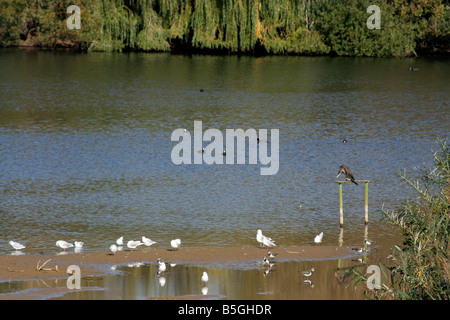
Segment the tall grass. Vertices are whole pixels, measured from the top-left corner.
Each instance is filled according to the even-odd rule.
[[[419,177],[415,179],[408,178],[405,173],[400,174],[401,179],[416,192],[417,198],[408,200],[397,210],[393,211],[382,210],[386,220],[401,229],[405,239],[403,246],[395,246],[394,253],[398,262],[396,266],[381,265],[385,280],[380,290],[367,291],[368,296],[378,299],[448,300],[450,296],[449,269],[449,238],[450,232],[449,228],[450,216],[450,153],[446,140],[439,140],[440,150],[434,153],[434,163],[432,168],[414,169],[419,173]],[[366,276],[354,268],[354,283],[367,280]]]

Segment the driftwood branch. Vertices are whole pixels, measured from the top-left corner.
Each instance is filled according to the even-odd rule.
[[[44,267],[48,262],[52,260],[53,259],[49,259],[46,261],[41,265],[39,265],[40,263],[40,259],[38,262],[36,268],[37,271],[42,271],[40,270],[47,271],[58,271],[58,266],[56,265],[55,267],[51,268],[44,268]]]

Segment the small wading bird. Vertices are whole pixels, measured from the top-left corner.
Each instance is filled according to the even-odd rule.
[[[338,175],[337,174],[336,179],[342,174],[344,174],[346,178],[347,181],[350,181],[357,185],[359,184],[356,182],[352,173],[348,167],[344,165],[341,165],[340,168]]]
[[[312,275],[315,270],[314,268],[310,268],[312,269],[309,271],[302,271],[303,276],[308,277]]]

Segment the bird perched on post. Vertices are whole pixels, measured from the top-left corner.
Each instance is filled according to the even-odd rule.
[[[336,179],[342,174],[344,174],[346,178],[347,181],[351,181],[357,185],[359,184],[356,182],[352,173],[348,167],[344,165],[341,165],[340,168],[339,172],[336,178]]]

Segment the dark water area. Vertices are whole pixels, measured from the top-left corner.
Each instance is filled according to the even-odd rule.
[[[274,238],[279,245],[309,245],[318,232],[324,232],[323,245],[339,244],[339,214],[338,185],[334,182],[341,163],[351,168],[356,179],[369,179],[369,219],[368,236],[384,247],[399,242],[398,232],[381,220],[380,208],[395,209],[404,199],[413,195],[396,174],[405,170],[413,176],[412,168],[430,164],[433,150],[437,150],[436,138],[449,138],[450,114],[448,88],[450,60],[426,59],[376,59],[366,58],[193,56],[136,53],[122,54],[56,52],[32,50],[6,49],[0,51],[0,254],[13,252],[7,241],[14,240],[26,245],[25,254],[56,250],[55,242],[60,239],[85,241],[84,251],[104,251],[121,235],[127,240],[139,239],[144,235],[158,242],[155,246],[168,247],[171,239],[180,238],[184,247],[257,246],[255,238],[257,228]],[[203,129],[279,129],[279,171],[274,175],[260,175],[261,164],[175,165],[171,159],[172,148],[178,143],[171,141],[171,133],[178,128],[185,128],[193,133],[194,120],[202,121]],[[364,235],[364,185],[345,184],[343,188],[345,230],[343,240],[344,245],[361,245]],[[409,71],[411,65],[419,70]]]

